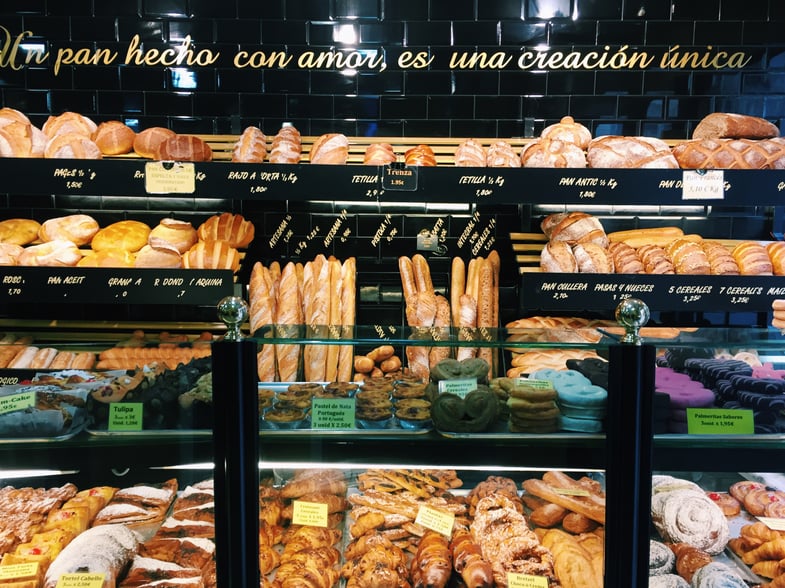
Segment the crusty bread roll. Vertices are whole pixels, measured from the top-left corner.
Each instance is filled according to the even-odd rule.
[[[766,247],[767,252],[771,261],[773,274],[778,276],[785,275],[785,242],[781,241],[775,241],[767,244]]]
[[[159,146],[161,142],[175,136],[175,132],[167,128],[161,127],[150,127],[139,132],[134,139],[133,148],[134,152],[141,157],[150,159],[154,159]]]
[[[45,220],[41,225],[39,229],[38,236],[41,241],[45,242],[57,240],[68,240],[79,246],[88,245],[100,228],[98,222],[91,216],[84,214],[73,214]]]
[[[33,157],[33,128],[31,124],[16,121],[12,121],[0,127],[0,157]]]
[[[108,249],[119,249],[131,252],[135,252],[141,249],[148,241],[151,230],[149,226],[142,222],[134,220],[121,220],[100,229],[93,237],[91,243],[92,250],[98,251]]]
[[[46,136],[51,139],[57,135],[74,133],[90,138],[97,129],[97,125],[89,118],[81,114],[74,112],[66,111],[59,115],[48,117],[41,129]]]
[[[60,267],[76,266],[79,261],[83,256],[76,245],[70,241],[61,239],[47,242],[37,245],[32,245],[25,248],[18,258],[19,265],[26,266],[37,266]]]
[[[395,162],[398,158],[392,147],[389,143],[375,143],[368,145],[364,153],[363,163],[366,165],[386,165]]]
[[[195,135],[178,134],[161,141],[156,150],[154,159],[159,160],[185,161],[192,162],[207,162],[212,160],[212,150],[208,143]]]
[[[188,269],[231,269],[234,273],[239,269],[240,261],[240,257],[239,252],[225,241],[217,240],[211,240],[209,241],[199,241],[183,255],[183,266]]]
[[[733,257],[729,249],[717,241],[706,240],[701,242],[700,244],[706,254],[710,264],[711,274],[718,275],[737,275],[740,273],[738,264]]]
[[[487,153],[487,167],[505,167],[516,168],[521,167],[521,159],[510,144],[506,141],[501,140],[493,142],[488,148]]]
[[[44,158],[83,159],[101,159],[103,154],[99,148],[90,137],[77,133],[64,133],[53,136],[47,143],[44,150]]]
[[[578,266],[572,249],[569,244],[559,241],[550,241],[543,249],[541,253],[540,264],[540,271],[554,273],[574,273],[578,271]]]
[[[198,239],[203,241],[212,240],[222,240],[228,242],[233,248],[243,248],[248,246],[253,239],[255,231],[253,223],[239,214],[234,214],[227,212],[218,215],[214,215],[201,224],[197,230]]]
[[[692,274],[703,275],[710,274],[711,268],[710,263],[706,254],[700,244],[690,240],[680,238],[673,241],[664,248],[672,263],[677,274]]]
[[[22,246],[10,243],[0,242],[0,266],[13,266],[18,265],[18,259],[24,249]]]
[[[680,166],[685,169],[785,169],[785,142],[774,139],[768,140],[736,139],[703,139],[686,141],[674,147],[673,153]]]
[[[294,126],[288,125],[284,125],[279,131],[273,139],[268,160],[271,163],[295,164],[299,162],[301,158],[302,148],[301,134]]]
[[[525,146],[521,153],[522,166],[529,168],[586,168],[586,157],[582,148],[572,143],[556,139],[540,139]]]
[[[645,273],[643,265],[634,248],[622,241],[617,242],[611,242],[608,247],[608,251],[613,260],[614,268],[616,273],[630,274]]]
[[[135,267],[135,257],[134,253],[123,249],[103,249],[99,251],[93,251],[87,252],[77,264],[77,266],[82,267]]]
[[[582,243],[593,242],[607,249],[608,241],[607,236],[601,223],[597,217],[578,211],[565,213],[556,213],[545,218],[541,223],[542,231],[553,241],[564,241],[571,245]]]
[[[732,113],[712,113],[700,120],[693,133],[693,139],[709,139],[731,138],[764,139],[778,137],[780,133],[777,126],[765,119],[754,116]]]
[[[731,253],[734,259],[738,264],[741,275],[773,275],[773,268],[769,254],[765,246],[760,243],[751,241],[745,241],[735,246]]]
[[[38,233],[41,226],[37,221],[31,219],[15,218],[0,221],[0,242],[14,244],[23,246],[29,244],[38,238]]]
[[[30,119],[23,112],[8,106],[0,108],[0,127],[10,123],[11,122],[18,122],[27,124],[31,124]]]
[[[454,156],[454,162],[455,166],[464,167],[485,167],[487,163],[487,154],[485,149],[480,142],[473,139],[466,139],[457,146]]]
[[[181,268],[183,264],[182,256],[180,252],[174,247],[165,243],[161,243],[157,245],[146,245],[135,254],[134,266],[138,268]]]
[[[573,247],[573,254],[577,263],[579,273],[614,273],[614,264],[608,250],[594,243],[590,243],[578,244]]]
[[[581,150],[585,150],[588,146],[592,138],[591,133],[587,127],[577,122],[570,116],[564,116],[560,121],[545,128],[540,135],[541,138],[561,141],[577,145]]]
[[[654,274],[675,274],[675,267],[662,246],[650,244],[652,245],[643,245],[636,250],[639,257],[644,267],[645,273]]]
[[[348,157],[349,143],[348,139],[345,135],[338,133],[328,133],[318,137],[312,144],[309,157],[310,163],[315,164],[345,164]]]
[[[260,163],[265,160],[267,153],[267,149],[266,145],[267,141],[266,135],[258,127],[250,126],[245,128],[240,136],[233,146],[231,158],[232,162],[247,163]]]
[[[588,166],[594,168],[643,168],[678,169],[679,165],[674,157],[668,144],[658,138],[648,137],[604,136],[593,139],[589,144],[587,154]]]
[[[404,155],[405,164],[411,166],[419,166],[430,167],[438,165],[435,156],[435,155],[431,147],[427,145],[421,144],[407,150]]]
[[[151,231],[148,238],[148,243],[154,247],[172,247],[182,254],[189,250],[198,240],[197,230],[187,221],[183,221],[171,218],[164,218]]]
[[[121,121],[117,120],[101,122],[92,136],[92,139],[99,148],[102,154],[111,156],[125,154],[129,153],[133,150],[133,146],[136,135],[135,131]]]

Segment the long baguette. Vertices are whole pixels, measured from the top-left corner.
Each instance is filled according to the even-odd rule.
[[[583,515],[601,524],[605,524],[605,508],[582,498],[559,492],[549,484],[540,479],[532,478],[524,481],[522,485],[524,490],[528,493]]]
[[[661,247],[665,247],[677,239],[697,243],[701,242],[703,239],[701,235],[695,234],[686,234],[678,237],[674,237],[669,235],[661,236],[653,234],[634,237],[629,237],[623,242],[635,249],[637,249],[645,245],[656,245]]]
[[[684,232],[681,228],[673,226],[665,226],[667,227],[644,228],[615,231],[607,234],[609,242],[623,242],[630,238],[634,238],[646,236],[665,237],[670,236],[674,238],[683,236]]]
[[[451,272],[450,303],[452,315],[452,324],[458,327],[460,320],[460,298],[465,294],[466,284],[466,270],[465,263],[461,257],[457,256],[452,259]]]

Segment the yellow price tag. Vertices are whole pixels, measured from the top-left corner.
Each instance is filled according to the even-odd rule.
[[[31,562],[29,563],[25,563],[5,565],[0,566],[0,580],[27,578],[35,578],[38,574],[38,562]]]
[[[195,178],[195,167],[193,163],[173,162],[147,162],[145,166],[145,191],[150,194],[166,194],[173,193],[192,194],[196,191]]]
[[[105,574],[101,573],[68,573],[60,576],[56,585],[56,588],[102,588],[104,583]]]
[[[449,537],[452,533],[455,518],[453,513],[448,513],[426,506],[421,506],[418,511],[415,523]]]
[[[507,579],[508,588],[548,588],[548,577],[527,575],[514,573],[509,573]]]
[[[327,504],[294,500],[293,505],[293,513],[292,524],[319,527],[328,527],[328,509]]]

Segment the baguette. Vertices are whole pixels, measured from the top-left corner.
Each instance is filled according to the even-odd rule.
[[[605,508],[584,498],[558,492],[555,488],[542,480],[534,478],[523,481],[523,487],[526,492],[575,512],[582,514],[588,518],[600,523],[604,525],[605,519]]]
[[[417,290],[416,282],[414,276],[414,267],[412,261],[409,257],[401,256],[398,261],[399,263],[399,271],[401,279],[404,299],[407,304],[411,304],[414,299],[416,298]]]
[[[452,314],[452,323],[457,326],[460,322],[460,298],[465,294],[466,284],[466,268],[465,263],[461,257],[455,256],[452,261],[451,270],[450,303]]]
[[[340,319],[342,338],[351,339],[356,319],[356,260],[353,256],[344,261],[341,268],[341,315]],[[338,358],[338,381],[351,381],[354,347],[350,345],[340,346]]]
[[[328,285],[329,283],[328,317],[327,324],[330,330],[329,335],[330,338],[340,338],[340,329],[336,327],[341,325],[341,308],[342,272],[341,263],[336,259],[331,258],[328,262]],[[328,345],[326,350],[325,371],[325,381],[330,382],[338,380],[338,360],[340,348],[336,345]]]
[[[655,239],[663,239],[671,236],[672,240],[683,236],[684,232],[681,228],[673,226],[665,226],[667,227],[648,228],[644,228],[616,231],[607,234],[609,242],[625,242],[630,239],[637,239],[645,237],[649,237]]]

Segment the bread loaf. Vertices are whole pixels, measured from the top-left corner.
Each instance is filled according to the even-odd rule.
[[[164,218],[159,223],[150,233],[148,239],[149,244],[154,247],[165,247],[167,246],[175,248],[179,253],[183,253],[190,249],[198,240],[197,230],[192,226],[190,222],[169,218]]]
[[[756,139],[762,139],[778,137],[780,133],[777,126],[762,118],[754,116],[732,113],[712,113],[703,118],[696,127],[693,133],[693,139],[713,139],[728,138],[735,139],[739,138]]]
[[[494,142],[488,147],[487,154],[487,167],[505,167],[516,168],[521,167],[521,160],[511,145],[507,142],[502,140]]]
[[[654,274],[675,274],[675,269],[673,264],[666,253],[663,247],[656,245],[643,245],[636,250],[641,261],[644,267],[645,273]]]
[[[309,159],[311,164],[345,164],[348,157],[349,143],[348,139],[345,135],[338,133],[329,133],[320,136],[314,141],[311,147]]]
[[[90,216],[85,214],[73,214],[60,217],[57,217],[44,221],[39,229],[38,235],[41,241],[45,242],[57,240],[68,240],[80,246],[90,243],[93,237],[98,231],[100,227],[96,220]]]
[[[594,243],[584,243],[573,246],[573,253],[580,273],[603,273],[605,274],[614,273],[614,266],[612,258],[606,249]]]
[[[781,241],[767,243],[766,249],[770,259],[773,273],[778,276],[785,275],[785,242]]]
[[[746,241],[737,245],[731,252],[734,259],[737,262],[741,275],[773,275],[773,267],[768,253],[765,246],[759,243],[750,241]]]
[[[549,168],[586,168],[586,157],[583,149],[572,143],[556,139],[541,139],[525,146],[521,154],[522,167]]]
[[[56,135],[47,142],[44,151],[44,157],[49,158],[82,159],[102,159],[102,152],[89,136],[76,133],[64,133]]]
[[[18,258],[24,250],[22,246],[10,243],[0,242],[0,266],[13,266],[18,265]]]
[[[248,246],[254,238],[255,230],[253,223],[239,214],[234,214],[225,212],[219,215],[215,215],[209,218],[198,227],[197,234],[199,239],[204,241],[209,240],[222,240],[228,242],[233,248],[243,248]]]
[[[407,150],[404,155],[405,164],[409,166],[420,166],[429,167],[436,166],[437,164],[434,152],[428,145],[421,144]]]
[[[564,242],[558,241],[550,241],[543,249],[541,253],[540,267],[543,272],[560,273],[573,273],[578,271],[578,265],[570,245]]]
[[[77,265],[80,267],[134,267],[135,261],[135,256],[132,252],[121,249],[104,249],[100,251],[90,251],[84,255]]]
[[[702,241],[701,246],[706,254],[710,264],[711,270],[711,274],[718,275],[739,275],[739,266],[731,254],[730,250],[720,243],[716,241]]]
[[[608,247],[608,251],[612,258],[616,273],[632,274],[643,273],[645,272],[643,265],[635,250],[629,245],[624,242],[611,242]]]
[[[774,139],[768,140],[736,139],[701,139],[683,142],[673,148],[673,153],[680,166],[685,169],[783,169],[785,165],[785,142]]]
[[[183,256],[183,266],[188,269],[229,269],[235,272],[239,269],[240,261],[239,252],[225,241],[217,240],[211,240],[209,241],[199,241],[188,250]]]
[[[132,220],[123,220],[111,224],[98,230],[91,240],[91,246],[94,251],[99,251],[107,249],[118,249],[133,252],[140,250],[143,246],[147,244],[151,230],[149,226],[143,222]]]
[[[44,123],[41,129],[46,136],[51,139],[57,135],[75,133],[88,138],[92,137],[97,128],[97,124],[87,117],[75,112],[66,111],[59,115],[50,116]]]
[[[146,245],[135,254],[134,266],[138,268],[180,268],[183,264],[181,253],[174,247],[166,243],[160,243],[156,245]]]
[[[290,125],[281,128],[274,138],[272,142],[269,158],[268,159],[270,163],[275,163],[294,164],[300,162],[302,147],[301,136],[298,130],[294,127]]]
[[[133,148],[134,152],[141,157],[150,159],[154,159],[159,146],[165,140],[175,136],[175,132],[167,128],[161,127],[150,127],[139,132],[134,139]]]
[[[692,274],[705,275],[710,273],[711,267],[705,252],[699,244],[689,240],[683,239],[676,239],[666,246],[665,250],[672,263],[677,274]]]
[[[592,140],[588,146],[587,159],[589,167],[596,168],[643,168],[678,169],[679,165],[673,155],[669,146],[663,141],[657,138],[647,137],[604,136]]]
[[[608,238],[611,243],[618,242],[623,242],[634,248],[648,244],[656,244],[662,246],[666,245],[677,238],[682,238],[684,234],[681,228],[673,226],[664,226],[666,227],[644,228],[615,231],[608,234]]]
[[[593,242],[604,248],[608,246],[608,238],[601,223],[597,217],[578,211],[551,215],[541,221],[541,228],[551,241],[564,241],[571,245]]]
[[[250,126],[245,128],[240,136],[233,146],[231,158],[232,162],[248,163],[260,163],[265,160],[267,153],[266,143],[267,139],[264,133],[258,127]]]
[[[479,142],[473,139],[465,139],[456,149],[454,159],[454,165],[461,167],[486,167],[486,150]]]
[[[136,135],[135,131],[122,122],[116,120],[101,122],[91,137],[100,150],[103,155],[117,155],[129,153],[133,150],[133,146]]]
[[[193,135],[178,134],[160,142],[156,151],[154,159],[161,160],[185,161],[192,162],[207,162],[212,160],[212,150],[208,143],[202,139]]]
[[[397,156],[389,143],[375,143],[368,145],[365,151],[363,161],[364,165],[385,165],[397,161]]]
[[[0,127],[0,157],[33,157],[33,133],[32,124],[13,121]]]
[[[592,138],[591,133],[588,128],[581,124],[576,122],[571,116],[565,116],[557,123],[551,125],[544,128],[540,136],[541,138],[561,141],[574,144],[582,150],[587,148]]]
[[[38,233],[41,226],[37,221],[31,219],[17,218],[13,218],[0,221],[0,242],[23,246],[29,244],[38,238]]]
[[[19,265],[26,266],[37,266],[60,267],[76,266],[79,261],[82,257],[82,254],[74,243],[67,240],[55,240],[37,245],[32,245],[25,248],[18,258]]]

